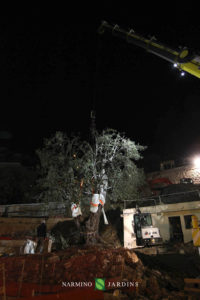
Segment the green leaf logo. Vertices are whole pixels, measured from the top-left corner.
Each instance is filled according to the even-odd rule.
[[[101,291],[105,290],[105,279],[103,278],[104,279],[100,278],[95,278],[95,290],[101,290]]]

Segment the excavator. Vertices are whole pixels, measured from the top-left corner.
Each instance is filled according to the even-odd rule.
[[[110,32],[110,33],[127,41],[127,42],[140,47],[144,49],[148,52],[153,54],[171,63],[180,70],[182,76],[184,76],[185,72],[189,73],[194,76],[200,78],[200,57],[185,47],[177,51],[166,46],[156,40],[155,37],[146,38],[138,34],[132,29],[128,31],[121,28],[117,25],[112,25],[103,20],[98,30],[99,34],[102,34],[106,31]]]

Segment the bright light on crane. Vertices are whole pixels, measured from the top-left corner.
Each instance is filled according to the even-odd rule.
[[[185,72],[183,71],[182,70],[180,74],[182,77],[185,76]]]
[[[178,68],[180,72],[180,76],[183,77],[185,76],[185,72],[181,70],[178,64],[179,63],[174,63],[173,66],[174,68]]]
[[[194,165],[196,168],[200,168],[200,157],[195,157],[193,160]]]

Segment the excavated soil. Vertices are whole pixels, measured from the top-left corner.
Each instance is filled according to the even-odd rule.
[[[179,299],[200,299],[199,295],[189,295],[188,292],[184,292],[184,277],[196,278],[200,273],[200,258],[196,255],[182,254],[176,253],[172,254],[152,255],[146,255],[122,248],[106,248],[98,245],[94,247],[71,247],[64,250],[46,254],[25,255],[0,258],[0,264],[5,266],[5,274],[6,290],[7,296],[22,296],[29,300],[34,294],[36,299],[50,299],[58,293],[67,299],[85,299],[89,300],[102,299]],[[103,291],[99,291],[95,290],[95,278],[102,278],[107,281],[122,282],[133,282],[137,283],[135,287],[126,287],[114,286]],[[88,288],[80,287],[69,287],[63,286],[63,282],[92,282],[92,287]],[[45,298],[48,293],[50,298]]]

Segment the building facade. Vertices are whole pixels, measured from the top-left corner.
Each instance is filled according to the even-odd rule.
[[[200,168],[192,165],[188,165],[179,167],[173,167],[173,164],[172,167],[167,169],[161,168],[161,170],[149,173],[146,176],[148,181],[151,180],[159,178],[167,178],[174,184],[178,184],[182,178],[191,178],[194,184],[200,184]]]
[[[150,213],[152,217],[152,226],[159,228],[160,232],[163,242],[174,241],[179,241],[185,243],[192,241],[192,216],[195,215],[200,221],[200,202],[197,198],[197,201],[176,203],[172,204],[163,204],[152,206],[140,207],[141,213]],[[132,223],[134,214],[135,214],[136,210],[135,208],[129,208],[123,210],[124,241],[124,248],[137,248],[136,242],[136,238],[133,233],[133,227]]]

